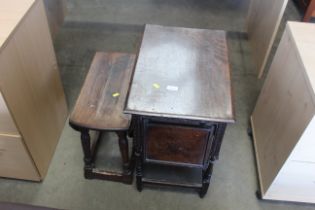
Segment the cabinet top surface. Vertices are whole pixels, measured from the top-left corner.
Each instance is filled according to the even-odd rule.
[[[294,42],[297,49],[298,54],[300,57],[301,62],[304,67],[306,75],[309,80],[314,93],[315,93],[315,57],[314,59],[315,51],[315,24],[313,23],[290,22],[289,22],[288,21],[288,26],[292,39]]]
[[[7,0],[1,2],[0,13],[0,49],[1,49],[8,38],[13,31],[33,4],[36,0]]]
[[[140,50],[125,110],[126,113],[154,116],[210,121],[227,122],[234,122],[234,114],[232,102],[230,71],[227,53],[226,36],[225,31],[157,26],[158,25],[146,25]]]

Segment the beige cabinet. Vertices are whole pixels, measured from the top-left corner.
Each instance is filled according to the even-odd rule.
[[[1,3],[0,12],[0,176],[14,178],[38,181],[44,178],[47,172],[48,168],[67,116],[67,109],[63,90],[60,78],[53,46],[44,7],[42,0],[10,0]]]
[[[315,203],[315,91],[315,25],[306,23],[288,22],[287,26],[274,59],[251,118],[257,164],[258,168],[261,194],[263,199],[278,200]]]
[[[283,15],[288,2],[288,0],[251,0],[247,20],[247,27],[249,42],[252,48],[252,55],[256,65],[258,78],[262,77],[276,36]]]

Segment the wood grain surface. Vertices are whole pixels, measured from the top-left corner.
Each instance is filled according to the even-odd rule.
[[[10,0],[6,1],[1,1],[0,12],[0,50],[9,37],[29,10],[35,2],[35,0]]]
[[[17,135],[0,135],[0,177],[7,177],[19,179],[23,179],[35,181],[40,181],[40,176],[35,165],[24,144],[21,136]]]
[[[109,53],[97,52],[94,58],[87,76],[70,118],[70,123],[83,127],[99,130],[126,130],[129,126],[131,116],[127,114],[123,114],[123,111],[125,100],[134,66],[136,56],[132,54],[118,53]]]
[[[201,129],[188,127],[167,125],[153,125],[148,125],[146,132],[145,141],[146,149],[145,147],[146,155],[146,159],[153,160],[170,162],[194,164],[202,166],[203,164],[206,149],[208,140],[209,132],[207,129]]]
[[[42,178],[46,175],[49,165],[57,144],[67,116],[67,108],[63,88],[61,82],[54,50],[49,30],[43,3],[42,1],[36,1],[19,24],[0,51],[0,84],[1,92],[4,98],[23,140],[31,155]],[[15,6],[21,4],[16,2]]]
[[[234,116],[232,103],[231,90],[230,71],[227,53],[226,36],[224,31],[157,26],[158,25],[146,25],[144,34],[127,103],[125,110],[126,113],[175,118],[215,121],[234,122]]]
[[[260,79],[262,76],[274,42],[281,20],[287,4],[288,0],[251,0],[247,21],[248,34],[251,46],[252,46],[252,52],[256,63],[257,75]]]
[[[313,77],[315,72],[313,55],[315,51],[314,43],[315,27],[310,24],[289,22],[281,41],[258,100],[251,118],[254,137],[254,141],[259,175],[260,179],[260,186],[263,198],[279,200],[289,200],[295,197],[292,201],[306,201],[309,194],[304,192],[310,188],[314,189],[313,180],[308,180],[310,185],[304,185],[300,180],[301,176],[297,177],[298,171],[287,168],[292,164],[288,162],[290,155],[294,154],[296,147],[302,143],[301,138],[314,116],[315,112],[314,85]],[[299,159],[300,162],[310,162],[310,160],[303,160]],[[312,138],[311,142],[315,142],[312,134],[308,134]]]
[[[315,44],[314,38],[315,32],[315,24],[313,23],[305,23],[301,24],[300,22],[288,22],[288,31],[294,42],[293,42],[299,55],[298,57],[297,57],[304,67],[304,71],[303,72],[308,82],[305,84],[309,84],[314,93],[315,93],[315,62],[314,58]],[[315,94],[311,94],[314,100],[315,102]]]

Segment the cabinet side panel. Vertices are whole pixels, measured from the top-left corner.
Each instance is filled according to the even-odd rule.
[[[251,0],[250,10],[247,18],[248,26],[248,32],[253,54],[256,62],[257,68],[257,73],[259,78],[261,77],[271,50],[279,25],[287,4],[288,0]]]
[[[31,180],[36,181],[40,181],[40,178],[36,168],[24,145],[20,136],[12,136],[0,135],[0,177],[7,177],[11,178]]]
[[[275,57],[252,116],[252,122],[254,129],[257,160],[259,163],[260,179],[262,187],[267,190],[285,162],[310,121],[311,121],[315,109],[311,93],[304,76],[303,68],[300,64],[292,42],[287,32],[285,32],[278,49]]]
[[[0,14],[0,52],[3,47],[4,47],[6,42],[9,38],[16,27],[29,9],[34,4],[35,0],[11,0],[9,1],[1,1]]]
[[[42,1],[37,1],[18,28],[0,57],[1,73],[0,83],[2,92],[6,99],[7,104],[11,111],[12,115],[30,153],[42,177],[46,174],[48,167],[65,122],[67,115],[67,110],[65,98],[58,71],[56,60]]]
[[[310,123],[288,159],[285,163],[280,172],[274,181],[266,194],[266,198],[276,200],[286,200],[298,202],[306,202],[315,203],[315,151],[315,116]]]
[[[0,91],[0,134],[14,134],[18,135],[19,133],[16,127],[9,111],[2,95]]]

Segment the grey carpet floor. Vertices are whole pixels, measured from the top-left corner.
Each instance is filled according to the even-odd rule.
[[[69,13],[65,23],[55,41],[55,47],[62,80],[70,110],[73,106],[93,56],[96,51],[136,52],[139,46],[143,29],[145,23],[196,28],[220,29],[228,31],[228,43],[236,117],[236,123],[228,127],[225,135],[219,161],[215,164],[211,185],[205,199],[200,199],[196,192],[176,189],[154,188],[146,188],[140,193],[136,191],[135,186],[99,180],[85,180],[82,173],[83,157],[78,133],[73,130],[66,124],[58,145],[47,176],[43,182],[37,183],[6,179],[0,179],[0,201],[17,202],[66,209],[82,210],[95,209],[102,209],[119,210],[123,209],[156,210],[183,210],[187,209],[210,210],[240,210],[244,209],[257,210],[308,210],[315,209],[314,205],[279,202],[270,202],[258,200],[255,195],[258,185],[252,143],[246,133],[249,118],[260,90],[263,80],[257,80],[245,29],[245,22],[249,0],[168,0],[68,0]],[[290,0],[277,39],[277,43],[284,28],[285,20],[298,20],[302,18]],[[117,150],[117,146],[108,146],[107,151]],[[116,141],[109,134],[110,141]]]

